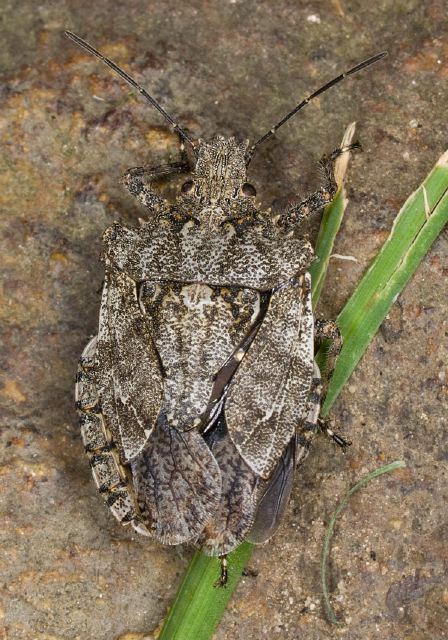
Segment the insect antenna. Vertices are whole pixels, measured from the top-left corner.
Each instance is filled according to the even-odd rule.
[[[141,94],[151,105],[155,107],[172,126],[175,131],[179,134],[181,138],[191,146],[195,155],[196,155],[194,142],[192,140],[187,134],[162,107],[158,103],[154,98],[131,77],[123,70],[111,60],[106,57],[93,47],[77,35],[69,31],[65,31],[66,36],[92,55],[100,59],[116,73],[120,76]]]
[[[354,74],[372,64],[387,56],[387,50],[380,53],[367,59],[345,72],[339,75],[321,87],[302,101],[288,113],[266,133],[250,147],[246,154],[246,166],[249,164],[257,147],[275,134],[276,131],[300,110],[316,97],[318,96],[347,77]]]

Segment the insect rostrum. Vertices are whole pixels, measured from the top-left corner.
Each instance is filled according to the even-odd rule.
[[[196,142],[130,77],[77,36],[67,33],[70,38],[105,62],[133,86],[169,120],[191,152],[193,167],[183,161],[152,169],[141,167],[127,171],[122,182],[147,210],[147,220],[137,229],[115,224],[104,232],[102,258],[105,270],[98,333],[87,345],[80,360],[76,393],[83,439],[97,487],[117,520],[166,544],[196,543],[209,555],[226,555],[244,539],[262,543],[277,529],[289,498],[295,468],[304,459],[318,424],[321,383],[319,371],[314,362],[314,339],[326,331],[322,322],[316,335],[311,304],[309,266],[313,259],[312,247],[301,236],[300,221],[329,202],[337,190],[332,168],[341,148],[321,160],[323,183],[319,190],[280,216],[256,209],[254,187],[247,182],[246,170],[256,148],[297,111],[297,107],[252,147],[233,138],[218,136],[208,142]],[[178,171],[190,173],[174,203],[166,202],[151,186],[151,180]],[[347,75],[380,58],[382,53],[350,70]],[[305,105],[319,90],[300,105]]]

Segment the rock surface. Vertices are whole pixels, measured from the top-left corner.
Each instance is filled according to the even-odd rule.
[[[262,202],[280,209],[300,191],[302,195],[314,187],[316,159],[336,146],[347,123],[356,119],[364,153],[352,159],[348,180],[350,203],[335,251],[358,261],[333,260],[319,312],[326,317],[335,317],[387,235],[397,210],[448,146],[446,119],[448,68],[446,2],[439,0],[371,3],[340,0],[257,2],[250,0],[167,2],[99,2],[5,1],[2,8],[0,63],[3,74],[0,117],[3,286],[0,307],[3,329],[2,362],[1,573],[0,638],[7,640],[98,640],[151,638],[165,615],[188,562],[190,550],[162,547],[119,527],[97,496],[83,452],[73,404],[73,383],[78,355],[96,327],[102,272],[98,259],[102,231],[116,219],[134,225],[142,212],[118,185],[118,178],[128,167],[177,159],[177,141],[154,111],[138,99],[121,81],[63,37],[65,27],[85,37],[134,75],[195,137],[239,133],[255,140],[306,94],[352,64],[384,48],[390,57],[316,100],[262,148],[250,168]],[[446,386],[448,249],[446,233],[439,238],[399,300],[335,406],[333,421],[354,443],[345,457],[323,438],[318,440],[298,479],[285,523],[272,541],[257,550],[215,637],[219,640],[272,638],[314,640],[323,638],[417,640],[448,637]],[[319,563],[325,526],[340,497],[366,472],[395,459],[405,459],[408,468],[377,480],[353,497],[337,527],[331,554],[332,595],[343,625],[329,628],[321,605]]]

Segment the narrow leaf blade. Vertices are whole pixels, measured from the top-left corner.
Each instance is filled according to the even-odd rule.
[[[325,401],[322,408],[322,415],[327,415],[336,398],[353,371],[392,305],[441,231],[448,222],[448,153],[445,152],[423,183],[406,201],[394,222],[391,233],[355,291],[338,317],[337,322],[344,340],[343,348],[338,358]]]
[[[336,181],[338,185],[338,191],[334,199],[324,210],[318,235],[315,247],[315,254],[316,258],[310,268],[312,283],[312,296],[313,308],[315,309],[319,300],[325,280],[330,258],[333,248],[335,239],[340,227],[348,201],[343,184],[344,179],[347,171],[350,152],[345,152],[336,160],[335,173]],[[353,141],[356,125],[353,121],[347,128],[343,136],[341,147],[349,146]]]
[[[330,621],[334,624],[340,624],[334,613],[330,600],[328,585],[327,573],[331,539],[333,535],[336,521],[342,510],[346,507],[351,496],[375,478],[381,475],[406,466],[405,462],[398,460],[378,468],[365,476],[349,489],[345,496],[331,516],[326,532],[324,540],[321,562],[321,581],[324,604],[327,615]]]
[[[220,558],[204,556],[200,551],[196,551],[190,563],[176,597],[166,619],[158,640],[209,640],[212,636],[238,583],[241,578],[243,570],[249,560],[254,546],[249,543],[243,543],[228,557],[229,571],[229,576],[226,588],[213,587],[220,574]]]

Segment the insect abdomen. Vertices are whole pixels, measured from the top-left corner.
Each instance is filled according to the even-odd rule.
[[[106,429],[101,411],[97,390],[93,377],[93,362],[96,346],[96,337],[88,343],[83,353],[78,368],[76,388],[76,405],[80,414],[81,435],[85,450],[91,466],[93,478],[98,490],[115,518],[123,525],[131,524],[136,531],[143,535],[150,535],[136,511],[134,492],[125,469],[120,463],[117,452],[110,433]]]

